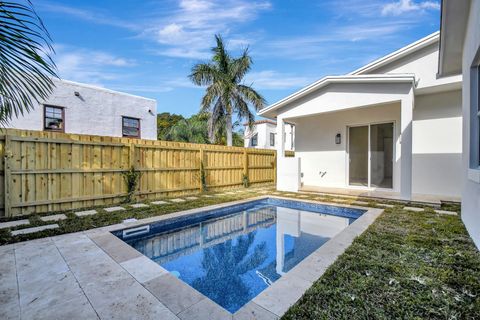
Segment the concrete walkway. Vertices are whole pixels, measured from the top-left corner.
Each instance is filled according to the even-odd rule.
[[[87,232],[42,239],[0,247],[0,319],[164,319],[180,319],[172,312],[118,263],[95,243]]]

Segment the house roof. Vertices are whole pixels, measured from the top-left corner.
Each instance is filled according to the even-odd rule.
[[[272,117],[274,115],[267,115],[272,111],[282,107],[294,101],[319,89],[335,83],[341,84],[358,83],[415,83],[415,74],[379,74],[375,75],[356,75],[334,76],[327,76],[308,86],[265,108],[259,111],[260,116]]]
[[[267,123],[274,125],[276,125],[276,122],[271,120],[266,119],[264,120],[260,120],[253,122],[253,125],[255,125]],[[247,126],[249,125],[249,123],[245,123],[242,125]]]
[[[348,74],[355,75],[363,74],[367,72],[371,71],[388,64],[419,50],[430,45],[439,41],[440,32],[438,31],[429,35],[395,51],[372,62]]]
[[[272,111],[288,104],[312,92],[332,83],[348,83],[395,82],[408,82],[415,78],[413,74],[366,74],[366,73],[386,65],[439,41],[440,36],[440,32],[435,32],[396,51],[372,62],[346,75],[340,76],[327,76],[309,85],[265,108],[259,111],[258,114],[267,117],[272,117],[272,115],[267,115]]]

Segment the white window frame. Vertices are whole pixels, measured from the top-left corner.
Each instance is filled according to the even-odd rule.
[[[472,64],[470,76],[470,144],[469,148],[470,154],[468,174],[469,179],[477,183],[480,183],[480,49],[479,49]]]
[[[251,146],[254,147],[258,146],[258,133],[256,133],[252,136],[251,141]]]

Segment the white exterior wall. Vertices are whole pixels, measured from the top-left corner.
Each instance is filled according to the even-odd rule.
[[[480,47],[480,0],[472,0],[471,5],[463,51],[463,65],[462,69],[463,77],[463,161],[462,181],[463,183],[462,194],[462,218],[472,238],[476,243],[480,248],[480,170],[474,170],[469,168],[470,149],[470,122],[471,118],[470,113],[471,99],[470,76],[470,70],[476,54]]]
[[[415,99],[415,106],[413,116],[413,139],[412,151],[413,155],[412,172],[413,181],[412,188],[413,193],[460,197],[461,193],[461,169],[462,147],[461,141],[462,137],[461,90],[418,96]]]
[[[336,187],[343,188],[348,186],[348,138],[347,127],[382,122],[394,122],[394,160],[393,168],[394,182],[394,189],[400,192],[400,144],[399,140],[400,132],[400,103],[349,110],[330,113],[296,119],[296,131],[297,139],[295,155],[301,159],[301,171],[302,175],[301,182],[307,186]],[[337,133],[341,133],[341,144],[335,144],[335,137]]]
[[[276,149],[278,141],[277,134],[276,129],[277,131],[276,125],[269,123],[261,123],[256,125],[250,130],[248,126],[246,126],[244,136],[244,147],[248,147],[264,149]],[[285,145],[285,150],[292,151],[294,150],[295,128],[291,124],[286,124],[285,129],[286,136]],[[251,138],[256,132],[258,135],[258,145],[254,147],[251,144]],[[270,133],[275,134],[275,145],[273,146],[270,145]]]
[[[140,118],[141,139],[157,140],[156,107],[156,101],[149,99],[82,84],[55,80],[56,87],[48,100],[36,107],[28,114],[12,120],[8,127],[17,129],[34,130],[44,130],[44,109],[43,104],[64,107],[65,113],[65,133],[122,137],[122,116]],[[74,92],[79,92],[79,97],[75,96]]]

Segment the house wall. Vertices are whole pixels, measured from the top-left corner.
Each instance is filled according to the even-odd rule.
[[[157,140],[156,109],[156,101],[149,99],[96,87],[65,81],[55,80],[56,87],[50,98],[38,105],[29,113],[12,120],[8,126],[9,128],[44,131],[44,109],[43,104],[48,104],[65,108],[65,133],[122,137],[122,116],[126,116],[140,119],[141,139]],[[79,92],[79,97],[75,96],[74,92]]]
[[[461,193],[461,169],[462,147],[462,115],[461,107],[462,99],[460,90],[435,94],[416,96],[413,115],[412,162],[412,193],[425,194],[444,195],[460,197]]]
[[[469,163],[470,153],[470,124],[471,118],[470,111],[470,107],[472,103],[471,96],[472,92],[471,88],[470,69],[474,61],[476,55],[480,49],[480,15],[477,13],[480,12],[480,0],[472,0],[469,15],[463,51],[463,65],[462,69],[463,77],[463,148],[462,195],[462,218],[472,238],[480,248],[480,170],[470,169]]]
[[[400,131],[400,103],[342,111],[295,119],[296,129],[296,157],[301,158],[302,185],[329,187],[344,187],[348,185],[347,174],[348,159],[347,148],[348,144],[347,127],[378,122],[386,122],[391,121],[395,122],[394,131],[394,140],[395,146],[393,170],[394,174],[394,189],[399,192],[400,182],[398,178],[400,173],[399,139]],[[341,144],[335,144],[335,137],[337,133],[341,133]]]
[[[258,145],[254,148],[269,149],[275,149],[278,142],[277,134],[276,129],[276,125],[269,123],[261,123],[254,126],[251,131],[248,126],[246,126],[244,136],[244,147],[251,147],[251,132],[258,132]],[[294,143],[292,146],[292,139],[294,142],[295,128],[291,125],[286,123],[285,130],[286,135],[285,146],[285,150],[292,151],[294,150]],[[273,146],[270,145],[270,133],[275,134],[275,145]]]

